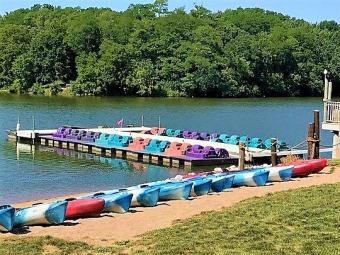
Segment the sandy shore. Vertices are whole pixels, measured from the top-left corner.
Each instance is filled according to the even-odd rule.
[[[21,237],[36,236],[44,236],[49,235],[54,237],[77,241],[84,241],[90,244],[108,245],[117,240],[131,240],[146,232],[157,229],[171,226],[174,221],[181,219],[185,219],[205,211],[218,210],[222,208],[231,206],[240,201],[253,197],[259,197],[269,193],[309,186],[340,182],[340,167],[331,174],[327,173],[330,169],[325,169],[322,173],[312,175],[307,178],[297,178],[289,182],[270,184],[264,187],[243,187],[234,189],[220,193],[215,193],[185,201],[176,201],[164,202],[153,208],[132,208],[131,212],[124,214],[105,214],[99,218],[80,219],[75,221],[67,221],[64,225],[44,227],[36,226],[26,229],[14,234],[13,233],[1,234],[0,238],[5,238],[13,236]],[[14,205],[18,207],[34,203],[32,202],[27,202]],[[45,202],[50,200],[40,200],[33,202]]]

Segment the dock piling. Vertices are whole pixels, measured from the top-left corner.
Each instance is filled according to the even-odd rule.
[[[238,163],[239,170],[244,170],[245,166],[245,146],[243,142],[240,142],[239,145],[239,165]]]
[[[275,138],[271,138],[271,162],[272,166],[276,166],[277,164],[277,139]]]
[[[309,123],[308,125],[307,142],[307,158],[309,159],[313,159],[314,157],[314,135],[315,131],[314,130],[315,126],[314,123]]]
[[[314,110],[314,138],[315,142],[314,147],[314,157],[312,158],[318,159],[320,156],[320,114],[319,110]]]

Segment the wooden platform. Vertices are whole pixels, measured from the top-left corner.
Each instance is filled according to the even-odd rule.
[[[151,129],[151,127],[137,127],[115,128],[106,128],[98,127],[96,128],[82,128],[83,130],[111,134],[126,136],[154,139],[165,141],[182,143],[197,144],[203,146],[211,146],[215,148],[224,148],[229,152],[230,158],[226,159],[200,159],[183,156],[178,157],[165,155],[161,153],[151,153],[143,151],[135,151],[128,148],[120,147],[114,147],[106,148],[103,146],[99,146],[94,143],[89,143],[79,140],[79,142],[73,140],[59,139],[52,136],[56,129],[42,130],[29,130],[9,131],[8,136],[12,138],[15,137],[17,141],[27,141],[31,143],[38,143],[45,146],[50,146],[72,150],[80,152],[91,153],[108,157],[114,157],[139,161],[147,163],[157,164],[172,167],[181,167],[183,166],[188,168],[196,166],[213,166],[231,164],[237,164],[239,155],[239,146],[217,142],[209,141],[187,139],[181,138],[147,134],[140,133]],[[252,148],[246,147],[245,160],[252,163],[270,163],[270,158],[271,154],[270,150],[264,149]],[[278,157],[283,157],[290,154],[303,155],[306,151],[293,150],[295,151],[284,151],[278,152]]]
[[[174,156],[166,155],[162,153],[152,153],[150,152],[133,150],[127,147],[116,147],[112,146],[108,147],[103,146],[99,146],[94,143],[86,142],[81,141],[77,142],[73,140],[63,139],[59,138],[55,138],[49,135],[39,136],[40,145],[45,146],[61,148],[69,150],[73,150],[79,152],[88,153],[98,155],[103,157],[116,158],[138,161],[150,164],[155,164],[164,166],[169,167],[182,167],[188,169],[200,166],[217,166],[234,164],[238,164],[238,159],[236,156],[232,156],[229,158],[223,158],[199,159],[191,157],[185,156]]]

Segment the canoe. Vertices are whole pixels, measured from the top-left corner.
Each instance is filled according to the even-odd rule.
[[[67,199],[68,203],[66,210],[65,218],[67,219],[71,219],[87,217],[94,217],[99,216],[102,211],[103,211],[105,202],[103,199],[99,198],[84,198],[80,199],[70,198],[71,199]]]
[[[38,204],[27,207],[26,208],[16,209],[15,216],[14,226],[42,225],[46,225],[59,224],[63,223],[65,219],[65,214],[68,203],[67,201],[57,201],[52,203],[42,204]]]
[[[146,185],[145,188],[142,184],[138,186],[134,186],[126,188],[113,190],[103,191],[103,193],[108,194],[113,194],[115,193],[124,191],[132,194],[131,205],[129,206],[134,207],[142,206],[147,207],[152,207],[156,206],[159,199],[160,188],[158,187],[150,187]]]
[[[2,205],[4,206],[0,206],[0,232],[7,232],[12,230],[14,224],[15,216],[15,208],[12,207],[8,205]]]
[[[159,199],[160,201],[177,200],[187,200],[189,197],[192,189],[193,183],[191,182],[171,181],[160,181],[156,182],[153,182],[145,184],[151,187],[158,187],[160,188]]]
[[[128,211],[130,207],[133,195],[131,194],[133,193],[125,192],[119,192],[111,194],[100,193],[96,193],[92,195],[92,198],[99,198],[104,200],[104,207],[103,212],[107,212],[124,213]]]

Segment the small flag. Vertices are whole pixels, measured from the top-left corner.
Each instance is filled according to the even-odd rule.
[[[122,127],[123,126],[123,122],[124,122],[123,118],[115,123],[117,124],[117,125]]]

